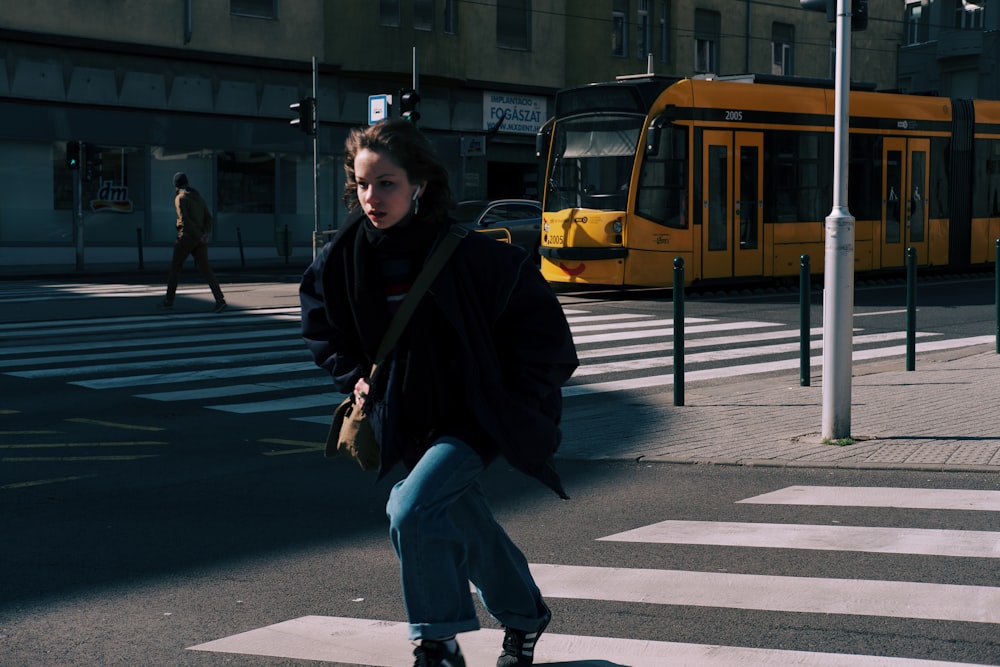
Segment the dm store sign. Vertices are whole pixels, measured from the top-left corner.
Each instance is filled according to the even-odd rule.
[[[546,119],[546,98],[541,96],[524,95],[484,92],[484,130],[497,129],[501,133],[536,134]]]

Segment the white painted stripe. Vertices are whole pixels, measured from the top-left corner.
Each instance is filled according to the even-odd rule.
[[[185,355],[204,353],[216,353],[250,349],[255,350],[266,349],[270,350],[281,347],[295,347],[302,351],[307,350],[302,340],[290,336],[285,340],[262,342],[261,341],[235,342],[211,345],[192,345],[181,347],[173,346],[173,341],[169,347],[148,348],[89,354],[61,355],[16,359],[0,360],[0,368],[22,367],[34,367],[59,363],[76,363],[94,361],[136,358],[176,357],[180,351]],[[225,337],[232,341],[232,333]]]
[[[271,412],[287,411],[328,406],[331,417],[337,405],[344,399],[345,395],[334,392],[328,393],[317,393],[291,397],[285,397],[271,400],[223,405],[205,405],[210,409],[237,414],[255,414]]]
[[[166,402],[181,401],[200,401],[228,397],[304,388],[309,387],[328,387],[332,384],[329,376],[318,375],[310,378],[263,383],[227,385],[223,386],[137,394],[136,397]]]
[[[685,355],[685,364],[703,363],[744,359],[751,356],[755,357],[796,352],[801,348],[798,342],[790,343],[723,349]],[[572,377],[581,377],[594,375],[669,367],[673,366],[673,356],[660,356],[598,364],[583,365],[578,368]],[[877,343],[906,338],[906,332],[889,332],[884,333],[855,336],[852,342],[859,345]],[[822,340],[811,340],[810,350],[822,350],[823,346]],[[918,333],[917,337],[928,337],[941,335],[934,333]]]
[[[191,367],[198,366],[232,364],[247,364],[260,361],[271,361],[286,358],[298,358],[307,359],[310,353],[303,347],[296,346],[294,350],[278,350],[248,354],[213,355],[208,357],[197,357],[179,356],[175,358],[116,364],[98,364],[45,369],[10,371],[6,373],[11,376],[33,379],[55,377],[73,377],[90,374],[115,373]],[[184,351],[179,349],[178,353],[183,355]]]
[[[563,315],[566,315],[568,323],[572,325],[588,322],[601,322],[627,320],[639,320],[653,317],[653,314],[631,313],[620,313],[605,315],[584,315],[570,316],[565,310]]]
[[[927,619],[982,623],[1000,623],[1000,588],[979,586],[870,580],[778,576],[668,570],[610,568],[539,564],[531,564],[531,572],[545,597],[773,611]]]
[[[299,321],[298,309],[275,308],[271,309],[239,310],[232,309],[220,314],[178,314],[167,312],[151,316],[71,320],[60,320],[37,322],[0,323],[0,338],[23,337],[26,333],[35,336],[54,336],[58,335],[78,337],[82,334],[88,334],[120,331],[129,332],[146,329],[165,328],[176,329],[180,327],[210,324],[214,326],[237,325],[246,325],[248,320],[260,319],[274,321]]]
[[[666,544],[688,544],[743,547],[795,549],[988,558],[1000,558],[1000,532],[790,524],[683,521],[670,520],[619,533],[598,539],[605,541]]]
[[[73,381],[69,384],[95,389],[104,389],[190,382],[197,382],[259,375],[280,374],[296,372],[306,372],[317,373],[315,364],[297,362],[254,366],[249,368],[243,367],[235,367],[181,372],[92,379]]]
[[[208,343],[214,341],[231,341],[234,337],[233,331],[218,334],[202,333],[196,335],[168,336],[149,338],[117,339],[59,344],[18,346],[4,347],[0,348],[0,356],[8,356],[30,354],[44,354],[68,352],[82,350],[113,349],[160,346],[175,346],[190,343]],[[283,327],[281,328],[264,330],[260,329],[249,333],[239,333],[241,340],[286,337],[301,340],[300,327]],[[262,345],[268,345],[265,341]]]
[[[1000,491],[994,490],[944,489],[936,488],[851,487],[824,486],[791,486],[786,488],[739,501],[739,503],[760,504],[805,505],[849,507],[881,507],[915,509],[964,510],[1000,512]]]
[[[906,309],[897,309],[893,310],[870,312],[865,312],[861,313],[855,312],[853,316],[854,318],[870,316],[900,314],[908,312]]]
[[[692,348],[712,346],[737,345],[756,342],[796,338],[800,335],[799,329],[784,329],[784,330],[729,336],[713,336],[691,339],[685,339],[685,348]],[[672,350],[672,343],[648,343],[639,345],[584,348],[577,348],[578,358],[583,359],[617,356],[638,355]],[[811,329],[810,335],[819,335],[823,334],[823,328],[819,327]]]
[[[625,665],[635,667],[973,667],[968,663],[961,663],[891,657],[781,650],[545,633],[538,642],[534,664],[589,665]],[[413,664],[412,646],[407,639],[407,624],[400,622],[338,617],[306,616],[190,647],[191,650],[379,667],[396,667]],[[475,632],[460,634],[458,640],[468,665],[494,664],[504,638],[501,630],[484,629]]]
[[[574,335],[574,344],[579,345],[657,337],[669,337],[673,335],[674,329],[670,327],[636,331],[635,330],[619,331],[617,327],[607,327],[616,329],[613,333],[593,334],[582,336]],[[781,326],[777,323],[759,322],[751,322],[733,322],[685,327],[685,334],[719,331],[726,331]],[[653,322],[643,322],[644,326],[649,326]]]
[[[672,386],[674,374],[643,377],[587,384],[569,384],[562,389],[563,397],[570,397],[647,388]],[[798,358],[751,364],[747,364],[692,371],[684,370],[685,381],[698,381],[789,370],[799,368]],[[993,343],[995,336],[982,336],[915,344],[915,352],[923,352],[950,349]],[[906,345],[853,351],[853,361],[906,355]],[[810,366],[822,366],[822,355],[811,356]]]
[[[610,329],[618,330],[627,329],[633,329],[649,327],[672,326],[674,323],[673,319],[661,319],[659,320],[648,320],[625,322],[620,321],[609,323],[579,326],[571,326],[571,330],[574,334],[578,332],[599,331]],[[689,323],[710,322],[715,320],[703,318],[685,318],[685,324]],[[734,327],[738,325],[732,323],[727,326]],[[769,326],[778,326],[778,324],[770,323]]]

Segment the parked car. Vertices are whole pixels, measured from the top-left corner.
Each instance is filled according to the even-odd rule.
[[[488,233],[499,240],[512,243],[526,249],[537,262],[539,257],[542,215],[542,207],[539,201],[527,199],[500,199],[487,202],[475,200],[459,202],[453,214],[458,221],[471,229]]]

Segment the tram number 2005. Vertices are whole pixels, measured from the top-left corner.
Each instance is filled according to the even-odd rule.
[[[742,111],[738,110],[725,110],[725,120],[730,121],[743,121],[743,115]]]

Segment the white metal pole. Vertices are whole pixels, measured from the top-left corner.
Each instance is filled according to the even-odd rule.
[[[847,198],[848,187],[849,109],[851,38],[849,7],[850,0],[838,0],[837,18],[835,126],[834,181],[834,198],[832,211],[826,219],[824,284],[822,418],[822,437],[828,439],[850,438],[851,432],[852,343],[855,234],[855,219],[849,212]]]

